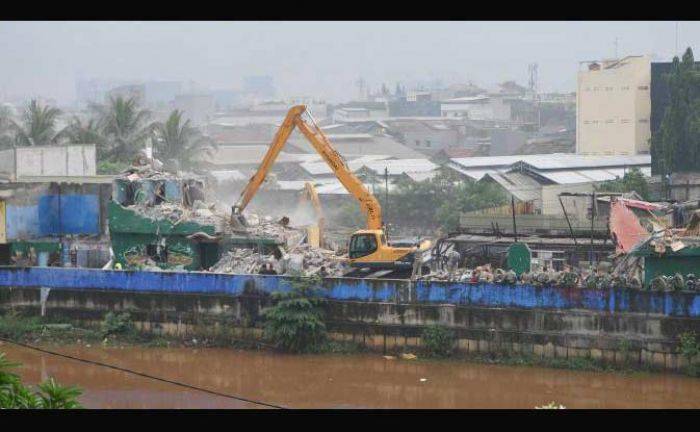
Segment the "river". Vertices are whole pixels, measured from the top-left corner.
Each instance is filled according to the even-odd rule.
[[[288,355],[229,349],[219,349],[63,346],[52,350],[129,369],[205,389],[292,408],[531,408],[553,401],[571,408],[700,408],[700,380],[671,374],[636,374],[630,375],[562,370],[532,367],[492,365],[455,361],[428,361],[388,360],[377,354],[349,355]],[[17,371],[27,383],[35,384],[52,375],[59,383],[78,385],[85,391],[80,400],[87,408],[261,408],[261,406],[116,370],[38,352],[4,343],[0,347],[10,360],[24,364]]]

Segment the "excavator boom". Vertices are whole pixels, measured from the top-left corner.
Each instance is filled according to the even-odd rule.
[[[271,167],[284,146],[295,127],[305,136],[322,158],[329,166],[343,186],[359,201],[362,209],[367,216],[367,229],[382,229],[382,221],[381,208],[377,200],[347,166],[342,157],[331,145],[326,136],[315,123],[311,124],[307,123],[301,116],[307,111],[305,105],[299,105],[291,108],[276,134],[270,147],[258,169],[245,188],[236,204],[232,208],[234,217],[241,214],[263,183]]]

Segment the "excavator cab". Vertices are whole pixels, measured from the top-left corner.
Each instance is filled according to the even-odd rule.
[[[348,252],[350,259],[358,259],[374,253],[378,250],[379,244],[377,236],[372,233],[363,233],[361,234],[355,234],[351,237]]]
[[[416,247],[394,247],[389,245],[386,236],[385,231],[381,229],[373,230],[357,230],[350,238],[348,250],[348,257],[352,267],[411,268]]]

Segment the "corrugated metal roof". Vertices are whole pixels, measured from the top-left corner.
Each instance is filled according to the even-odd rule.
[[[315,160],[310,162],[304,162],[299,165],[311,175],[332,175],[333,173],[331,169],[325,161],[316,162]],[[360,169],[364,164],[372,161],[386,159],[390,158],[390,156],[384,155],[367,155],[355,158],[354,158],[347,162],[349,168],[353,171]]]
[[[538,172],[538,174],[558,184],[566,184],[587,183],[593,181],[590,177],[586,177],[577,171],[558,171],[554,172]]]
[[[405,172],[406,175],[413,180],[419,182],[424,181],[430,179],[434,177],[438,174],[439,170],[432,170],[434,171],[422,172]]]
[[[345,188],[338,180],[334,180],[333,182],[329,182],[325,184],[317,185],[316,190],[317,194],[322,195],[349,195],[348,191]],[[373,191],[372,183],[364,183],[365,187],[371,192]],[[384,189],[384,185],[383,184],[376,184],[375,187]],[[389,186],[389,191],[391,191],[396,187],[390,183]]]
[[[387,136],[371,136],[365,139],[337,140],[329,138],[333,147],[342,155],[347,158],[353,155],[387,155],[398,158],[420,158],[425,156],[421,153],[416,151]],[[290,139],[288,144],[292,144],[296,147],[302,149],[307,153],[315,153],[314,149],[306,139]]]
[[[389,175],[398,175],[410,172],[414,173],[423,172],[423,173],[430,172],[438,168],[436,164],[427,159],[393,159],[389,160],[384,160],[372,161],[364,163],[363,166],[377,174],[384,174],[386,169]]]
[[[618,168],[607,169],[570,170],[554,171],[544,171],[537,170],[536,173],[558,184],[570,184],[592,182],[599,182],[613,180],[624,177],[625,173],[630,169]],[[644,174],[646,169],[650,173],[651,169],[645,168],[640,171]]]
[[[455,163],[448,162],[445,166],[458,172],[476,181],[481,180],[486,174],[497,173],[506,170],[504,169],[501,170],[497,169],[466,169]]]
[[[484,156],[476,157],[452,158],[451,161],[464,168],[491,167],[507,167],[521,160],[525,156],[521,155],[515,156]]]
[[[521,201],[533,201],[541,199],[541,193],[542,185],[528,175],[516,172],[509,173],[491,173],[487,175],[504,188],[509,194],[511,194]]]
[[[218,165],[236,165],[259,164],[268,150],[270,145],[234,145],[230,146],[220,145],[216,150],[212,151],[210,155],[202,154],[203,160],[211,164]],[[287,153],[283,151],[277,156],[276,163],[303,162],[317,160],[321,159],[319,155],[313,154]]]
[[[546,170],[576,168],[623,167],[651,165],[651,155],[627,155],[600,156],[559,153],[553,154],[516,155],[504,156],[497,156],[454,158],[451,161],[465,168],[486,167],[498,167],[509,166],[521,161],[539,170]]]

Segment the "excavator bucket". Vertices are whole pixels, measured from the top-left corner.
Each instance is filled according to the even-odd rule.
[[[231,214],[230,223],[234,231],[243,231],[247,230],[247,222],[244,217],[242,213],[241,213],[234,207]]]

